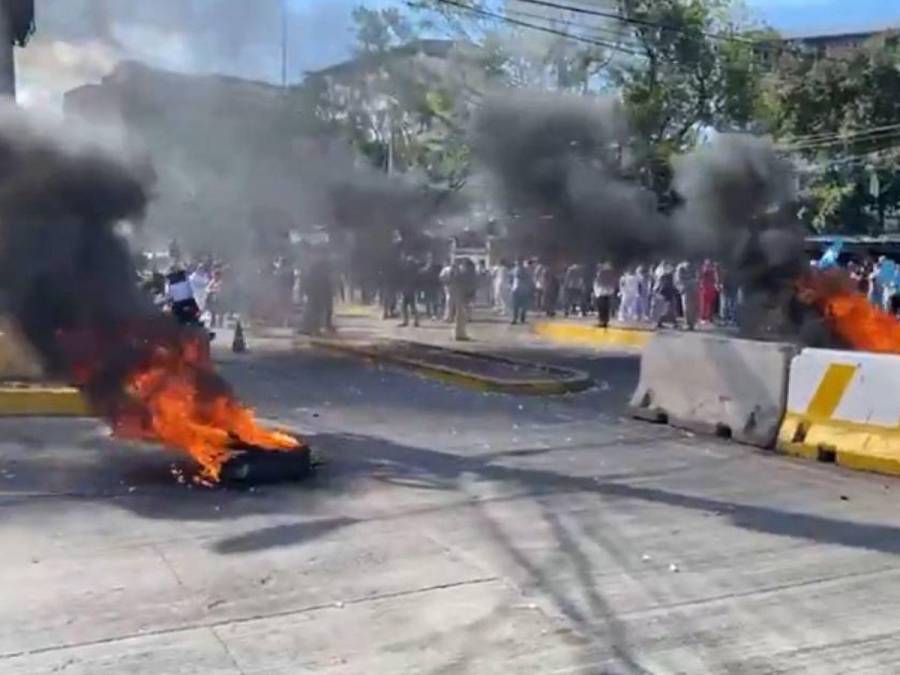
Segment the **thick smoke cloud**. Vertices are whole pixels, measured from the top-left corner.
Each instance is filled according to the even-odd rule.
[[[635,145],[624,111],[616,100],[549,94],[504,93],[489,99],[477,117],[472,136],[473,146],[483,165],[496,178],[504,206],[509,210],[508,229],[522,251],[591,262],[607,259],[622,266],[639,262],[717,259],[744,290],[747,323],[785,329],[779,316],[786,314],[794,293],[793,282],[804,269],[803,231],[794,213],[793,179],[789,164],[777,156],[770,141],[739,134],[718,134],[706,145],[676,160],[674,186],[682,204],[668,215],[659,213],[655,196],[643,186],[627,159],[627,149]]]
[[[141,219],[147,205],[146,177],[136,168],[113,158],[112,153],[72,138],[71,129],[52,128],[49,122],[37,122],[14,110],[0,110],[0,285],[4,310],[14,317],[30,342],[38,349],[53,375],[69,377],[73,365],[59,339],[62,334],[90,327],[119,325],[138,316],[150,316],[153,308],[138,291],[127,245],[115,231],[119,221]]]
[[[203,339],[193,330],[181,327],[172,318],[159,312],[138,288],[129,248],[118,232],[121,222],[139,222],[147,208],[150,175],[144,165],[123,161],[121,149],[76,137],[75,126],[36,121],[16,109],[0,111],[0,286],[3,314],[8,315],[38,352],[50,376],[78,384],[89,397],[94,409],[115,424],[144,425],[148,414],[142,403],[125,395],[125,385],[135,373],[160,359],[160,354],[176,355]],[[230,395],[230,386],[209,368],[185,364],[177,376],[190,377],[200,397]]]
[[[654,197],[628,174],[627,160],[623,155],[630,138],[624,109],[612,98],[595,99],[569,95],[506,93],[489,98],[475,120],[472,145],[485,168],[495,177],[502,200],[510,213],[508,220],[511,235],[521,247],[549,254],[559,253],[586,261],[604,258],[623,264],[669,249],[671,232],[656,211]]]

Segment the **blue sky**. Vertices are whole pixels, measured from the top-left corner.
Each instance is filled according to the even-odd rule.
[[[828,33],[893,27],[900,27],[900,0],[744,0],[749,9],[756,15],[777,29],[787,34],[802,35],[824,32]]]
[[[28,49],[19,51],[20,78],[36,100],[57,101],[66,89],[101,78],[111,67],[109,50],[102,47],[111,36],[118,48],[117,57],[141,60],[158,67],[189,72],[220,72],[246,78],[278,82],[281,74],[281,0],[42,0],[36,0],[38,34]],[[349,57],[354,40],[351,13],[354,7],[404,6],[403,0],[284,0],[289,6],[289,78],[298,82],[306,71],[326,67]],[[742,0],[753,18],[767,23],[786,34],[796,35],[900,27],[900,0]],[[610,0],[557,0],[584,6],[595,4],[609,6]]]
[[[791,34],[803,34],[819,32],[836,32],[862,30],[892,26],[900,26],[900,0],[742,0],[755,17],[761,19],[778,29]],[[349,25],[349,8],[356,5],[381,6],[401,3],[388,0],[288,0],[294,9],[306,13],[311,10],[331,6],[346,11]],[[586,0],[577,0],[573,4],[590,5]]]
[[[804,35],[822,33],[848,32],[900,26],[900,0],[742,0],[753,20],[764,22],[787,35]],[[287,0],[296,17],[292,23],[300,33],[294,41],[295,57],[306,69],[320,67],[341,58],[347,54],[352,42],[352,25],[350,14],[353,7],[363,5],[368,7],[403,6],[402,0]],[[302,37],[305,31],[319,38],[316,45]],[[575,4],[589,6],[592,0],[568,0]],[[324,44],[322,31],[332,37]]]

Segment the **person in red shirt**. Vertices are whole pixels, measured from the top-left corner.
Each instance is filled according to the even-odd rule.
[[[700,288],[700,315],[701,321],[708,323],[712,322],[715,315],[717,307],[719,282],[717,270],[713,262],[709,260],[705,260],[701,269],[699,284]]]

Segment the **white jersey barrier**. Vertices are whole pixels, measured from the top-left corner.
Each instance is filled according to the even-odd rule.
[[[791,358],[798,352],[795,346],[782,343],[753,341],[706,334],[667,331],[654,334],[642,353],[640,380],[629,407],[632,415],[638,418],[725,437],[760,447],[773,447],[777,438],[785,408],[788,374]]]
[[[849,468],[900,475],[900,356],[832,350],[805,349],[792,361],[786,415],[779,435],[778,448],[786,453],[840,464]]]

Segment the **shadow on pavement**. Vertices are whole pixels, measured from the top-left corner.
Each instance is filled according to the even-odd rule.
[[[321,519],[261,529],[247,534],[221,540],[212,547],[214,551],[221,554],[232,554],[292,546],[320,537],[360,521],[354,518],[338,517],[334,518]]]
[[[602,477],[570,475],[541,468],[514,466],[518,457],[506,455],[466,456],[449,452],[403,445],[375,437],[344,434],[321,434],[308,437],[310,442],[328,460],[310,480],[292,485],[261,487],[255,489],[193,488],[176,483],[171,473],[173,457],[162,451],[139,450],[133,454],[113,441],[89,455],[62,456],[28,455],[10,464],[17,473],[13,479],[0,482],[0,509],[14,509],[18,505],[43,503],[43,509],[64,508],[65,500],[102,501],[147,518],[195,520],[233,519],[257,514],[286,514],[321,515],[324,500],[353,493],[361,482],[378,482],[401,489],[460,491],[461,479],[490,481],[522,488],[522,497],[569,493],[594,494],[609,499],[636,500],[728,516],[735,528],[895,554],[900,553],[900,528],[838,519],[685,494],[627,482],[647,476],[639,473]],[[342,528],[355,523],[336,518],[331,525]],[[264,545],[267,540],[261,534],[256,543]],[[281,545],[274,535],[270,544]],[[233,546],[251,546],[237,541]]]

